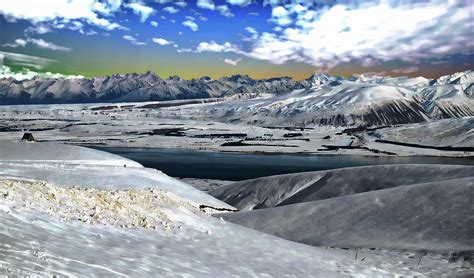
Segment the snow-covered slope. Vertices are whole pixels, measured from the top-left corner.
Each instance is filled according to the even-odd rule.
[[[27,275],[38,276],[126,276],[139,277],[148,276],[193,277],[270,277],[282,276],[305,277],[390,276],[396,275],[413,276],[453,273],[453,268],[459,269],[459,265],[447,263],[439,259],[433,260],[425,258],[427,262],[420,267],[416,267],[417,258],[409,260],[402,267],[392,258],[367,256],[364,261],[354,260],[354,255],[345,251],[327,250],[284,240],[211,217],[194,215],[188,218],[188,223],[198,223],[198,228],[188,224],[179,229],[163,229],[121,228],[113,226],[93,225],[76,221],[61,221],[44,213],[29,210],[7,209],[3,206],[0,212],[0,273],[9,276]]]
[[[321,86],[316,86],[307,90],[298,90],[288,94],[262,99],[255,99],[244,101],[234,101],[205,106],[194,109],[190,108],[193,115],[200,115],[226,121],[252,123],[267,125],[281,124],[290,125],[316,125],[316,124],[349,126],[354,125],[388,125],[426,121],[428,117],[420,106],[415,93],[408,89],[391,86],[347,81],[338,81],[337,85],[329,83]]]
[[[380,126],[415,123],[442,118],[455,118],[469,116],[474,116],[474,101],[472,97],[472,79],[468,78],[469,71],[460,77],[454,79],[466,83],[440,84],[424,78],[388,77],[366,77],[350,78],[346,80],[330,77],[324,73],[309,79],[313,85],[310,89],[296,90],[287,94],[254,99],[222,102],[215,104],[209,104],[197,107],[172,108],[168,115],[165,110],[161,114],[165,116],[172,114],[181,117],[186,117],[190,115],[222,121],[262,125],[287,125],[308,126],[321,124],[325,125],[348,126]],[[450,80],[455,77],[445,77]]]
[[[233,209],[232,207],[180,181],[174,179],[157,170],[145,168],[139,164],[130,160],[104,152],[81,147],[50,143],[31,143],[0,141],[0,176],[28,179],[47,182],[61,186],[92,187],[102,189],[125,189],[129,188],[140,189],[150,188],[168,191],[187,199],[194,203],[219,208]]]
[[[460,264],[448,264],[437,258],[427,258],[427,265],[413,270],[416,259],[399,258],[406,261],[406,265],[400,266],[397,257],[377,256],[372,255],[363,260],[354,260],[353,255],[345,251],[328,250],[292,242],[230,223],[208,214],[215,211],[212,207],[221,209],[232,208],[204,193],[155,171],[131,164],[126,167],[116,164],[131,162],[102,152],[56,144],[28,143],[9,143],[1,142],[0,149],[8,160],[0,156],[0,275],[17,276],[189,276],[197,277],[300,276],[343,277],[349,275],[373,276],[392,275],[424,275],[436,273],[449,273],[459,270]]]
[[[433,146],[442,147],[446,146],[457,147],[474,147],[474,117],[466,117],[462,118],[445,119],[424,123],[410,124],[384,129],[379,129],[372,132],[372,135],[377,138],[382,140],[391,141],[428,146]]]
[[[347,168],[324,171],[310,172],[272,176],[236,182],[210,192],[213,196],[241,210],[252,210],[268,208],[298,203],[328,199],[349,195],[415,184],[470,177],[474,176],[474,167],[468,166],[438,165],[404,165],[385,165]]]
[[[451,84],[431,86],[422,88],[417,92],[423,99],[421,104],[426,112],[427,111],[432,118],[449,118],[470,116],[474,116],[474,105],[472,80],[469,87],[465,87],[465,84]]]
[[[0,141],[0,160],[3,162],[42,163],[40,162],[49,163],[73,164],[113,166],[132,167],[137,167],[142,168],[143,166],[136,162],[116,155],[105,152],[83,147],[68,145],[60,145],[56,143],[50,143],[46,142],[42,143],[17,142],[11,141]]]
[[[451,179],[396,187],[316,201],[305,202],[273,208],[222,215],[226,220],[291,240],[317,246],[364,247],[373,247],[393,249],[427,250],[440,252],[473,251],[474,241],[474,223],[472,203],[472,197],[474,193],[474,177]]]

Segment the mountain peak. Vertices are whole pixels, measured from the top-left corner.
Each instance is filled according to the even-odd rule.
[[[177,81],[175,82],[179,81],[183,81],[183,80],[180,76],[176,75],[172,75],[174,76],[170,76],[167,80],[172,81]]]
[[[316,73],[309,77],[307,80],[308,81],[312,84],[316,86],[319,86],[327,83],[336,79],[330,76],[327,72],[322,72],[320,73]]]

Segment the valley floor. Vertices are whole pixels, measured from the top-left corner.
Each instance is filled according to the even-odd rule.
[[[456,118],[372,129],[360,130],[340,127],[315,125],[302,127],[296,126],[283,126],[275,125],[261,126],[238,123],[225,123],[193,115],[188,109],[199,110],[199,106],[204,104],[184,105],[170,108],[142,108],[153,107],[152,103],[145,104],[129,103],[105,106],[98,104],[16,106],[0,106],[0,132],[2,139],[19,140],[25,131],[31,132],[37,141],[48,142],[59,142],[79,145],[150,148],[179,148],[197,150],[228,152],[267,153],[350,154],[372,156],[388,155],[395,156],[425,156],[470,157],[474,152],[474,117]]]

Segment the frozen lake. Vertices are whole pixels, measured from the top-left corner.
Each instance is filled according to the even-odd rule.
[[[158,169],[173,177],[232,180],[241,180],[280,174],[333,169],[347,167],[388,164],[437,164],[474,165],[474,159],[470,158],[419,157],[381,157],[346,155],[313,155],[291,154],[273,154],[269,155],[211,152],[206,152],[178,149],[163,149],[155,148],[151,149],[133,148],[95,147],[98,149],[113,153],[138,162],[146,167]]]

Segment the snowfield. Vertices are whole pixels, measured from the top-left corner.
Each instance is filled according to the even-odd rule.
[[[225,276],[254,277],[287,275],[294,276],[322,276],[326,277],[359,276],[427,275],[435,273],[459,273],[463,263],[448,263],[435,255],[426,255],[424,265],[416,265],[417,255],[362,251],[365,255],[364,259],[354,259],[354,254],[343,250],[318,248],[288,241],[226,222],[217,215],[213,218],[210,213],[219,212],[211,207],[202,207],[195,201],[200,200],[219,209],[232,209],[211,197],[156,171],[147,173],[157,182],[146,186],[143,179],[136,188],[134,182],[137,175],[134,171],[127,175],[127,171],[142,169],[139,165],[117,169],[116,162],[126,163],[130,161],[104,155],[114,163],[89,163],[86,156],[97,159],[104,153],[83,148],[54,144],[1,142],[0,149],[9,160],[1,161],[0,188],[0,273],[5,275],[62,276]],[[84,171],[77,174],[84,177],[83,184],[79,177],[72,177],[70,183],[78,182],[77,186],[61,183],[67,179],[55,177],[74,173],[77,168],[67,168],[72,166],[83,167]],[[41,156],[48,149],[59,157]],[[67,151],[63,157],[59,156],[61,149]],[[43,176],[39,175],[44,169],[49,173]],[[28,170],[22,169],[21,164],[28,165]],[[22,153],[26,149],[30,150],[28,156]],[[123,174],[113,177],[113,171]],[[86,171],[97,170],[89,176]],[[184,190],[171,190],[175,186]],[[99,176],[101,170],[105,177]],[[21,162],[26,156],[28,161]]]

